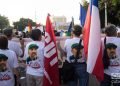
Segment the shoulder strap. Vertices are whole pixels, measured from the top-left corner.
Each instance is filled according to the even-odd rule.
[[[104,69],[107,69],[110,64],[109,58],[107,53],[106,44],[106,40],[107,40],[105,36],[104,43],[104,50],[103,57],[103,61]]]
[[[77,50],[77,54],[76,57],[79,58],[79,54],[80,48],[82,41],[82,39],[80,39],[79,44],[79,46]]]
[[[104,39],[104,45],[106,49],[106,36]]]

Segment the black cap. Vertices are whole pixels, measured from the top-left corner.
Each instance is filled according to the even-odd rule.
[[[107,43],[106,46],[106,48],[110,48],[108,49],[112,48],[116,49],[117,47],[118,46],[113,43]]]
[[[6,55],[2,54],[0,54],[0,59],[2,59],[7,60],[8,58]]]
[[[34,49],[32,48],[38,49],[38,46],[35,44],[30,44],[28,49]]]
[[[77,48],[83,49],[84,47],[83,46],[78,44],[79,43],[74,43],[76,44],[72,44],[71,48],[73,49],[74,48],[78,49]]]

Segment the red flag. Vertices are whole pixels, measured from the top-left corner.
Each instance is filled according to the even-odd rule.
[[[44,53],[45,51],[44,56],[45,54],[45,59],[44,68],[45,66],[44,75],[44,79],[43,86],[59,86],[59,75],[58,64],[58,60],[57,56],[58,58],[57,54],[56,41],[53,29],[52,24],[50,20],[50,16],[48,15],[47,17],[46,24],[45,39],[45,48]]]
[[[98,0],[92,0],[90,4],[90,8],[89,6],[88,11],[85,23],[83,37],[85,52],[85,53],[87,57],[87,72],[94,74],[98,80],[103,80],[104,76],[104,72],[102,58],[102,48],[101,39],[100,22],[99,13],[98,4]]]

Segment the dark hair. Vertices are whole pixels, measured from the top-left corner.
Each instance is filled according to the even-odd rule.
[[[82,33],[82,27],[78,26],[80,25],[75,25],[73,31],[73,35],[74,33],[76,37],[77,35],[77,37],[81,35]]]
[[[117,36],[117,30],[116,26],[111,24],[112,25],[108,25],[105,29],[105,33],[106,35],[111,37],[112,36]]]
[[[9,28],[5,29],[4,28],[3,32],[7,37],[11,37],[13,33],[12,29],[7,29]]]
[[[30,34],[30,36],[34,41],[38,41],[39,39],[42,35],[41,31],[38,29],[33,29]]]
[[[6,36],[4,35],[0,35],[0,49],[8,49],[8,40]]]

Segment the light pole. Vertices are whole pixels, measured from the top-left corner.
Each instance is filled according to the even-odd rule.
[[[104,0],[105,6],[105,28],[107,25],[107,0]]]

